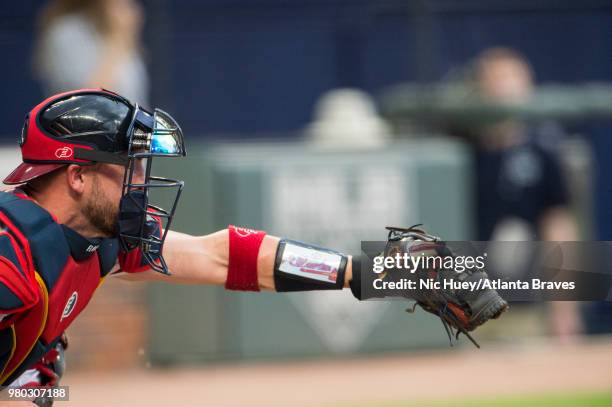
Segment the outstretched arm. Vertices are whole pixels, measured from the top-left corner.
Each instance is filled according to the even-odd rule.
[[[171,275],[167,276],[152,270],[148,270],[140,273],[122,273],[122,278],[133,280],[144,280],[165,281],[174,283],[193,284],[225,285],[227,279],[229,262],[229,233],[228,228],[205,236],[194,236],[173,231],[169,232],[164,247],[164,256],[168,264]],[[257,258],[257,277],[259,288],[263,290],[275,290],[274,275],[275,260],[280,238],[266,235],[261,244]],[[347,287],[352,275],[352,264],[350,255],[344,278],[344,286]]]

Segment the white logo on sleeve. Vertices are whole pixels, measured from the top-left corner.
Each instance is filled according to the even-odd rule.
[[[71,314],[75,307],[78,299],[78,294],[75,290],[72,294],[68,300],[63,311],[60,321],[67,317]]]
[[[249,228],[239,227],[235,227],[235,233],[241,237],[246,237],[252,234],[258,233],[254,230]]]

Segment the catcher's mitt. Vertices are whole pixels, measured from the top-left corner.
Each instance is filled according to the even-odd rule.
[[[406,311],[413,312],[417,304],[425,310],[439,316],[448,335],[451,346],[453,345],[453,335],[456,340],[461,332],[473,342],[475,346],[480,347],[468,332],[473,330],[490,319],[498,318],[508,307],[508,303],[493,289],[489,288],[472,289],[444,288],[443,281],[477,282],[481,280],[489,280],[484,270],[475,269],[471,270],[467,269],[459,273],[453,268],[440,267],[440,263],[430,262],[435,265],[420,266],[408,274],[405,270],[389,269],[385,268],[384,272],[379,274],[378,279],[394,281],[407,277],[417,283],[421,280],[440,281],[440,288],[435,289],[424,287],[416,283],[416,289],[405,290],[404,297],[416,301],[415,306]],[[389,231],[388,242],[382,255],[386,257],[407,254],[414,258],[418,256],[447,258],[454,255],[445,243],[438,238],[427,233],[417,225],[409,228],[387,227]],[[482,283],[472,287],[484,287]]]

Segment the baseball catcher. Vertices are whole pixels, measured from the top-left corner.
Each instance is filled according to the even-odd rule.
[[[97,288],[111,275],[133,280],[158,280],[177,283],[224,285],[226,289],[249,291],[271,290],[279,292],[350,288],[358,299],[366,299],[361,286],[373,276],[370,270],[361,269],[359,258],[297,241],[271,236],[264,232],[234,226],[205,236],[193,236],[171,231],[172,222],[184,182],[152,175],[153,160],[186,156],[182,130],[172,116],[160,109],[149,111],[117,94],[103,89],[82,89],[52,96],[33,108],[26,117],[19,142],[24,161],[3,181],[14,188],[0,193],[0,386],[56,386],[64,369],[63,354],[67,342],[63,333],[87,305]],[[448,330],[466,333],[503,312],[507,305],[493,289],[474,292],[455,290],[424,290],[407,293],[407,297],[441,318]],[[411,253],[428,245],[438,253],[448,250],[442,241],[417,228],[401,229],[393,228],[385,252]],[[153,190],[171,191],[174,198],[168,209],[155,204]],[[428,279],[442,277],[443,270],[418,270],[414,278],[426,273]],[[454,278],[487,279],[483,271],[458,275]],[[52,401],[38,399],[36,405],[51,405]]]

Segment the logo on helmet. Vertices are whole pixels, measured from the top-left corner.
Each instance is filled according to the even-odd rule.
[[[73,154],[73,150],[69,147],[64,147],[57,149],[55,152],[55,156],[59,159],[68,158],[72,157]]]

